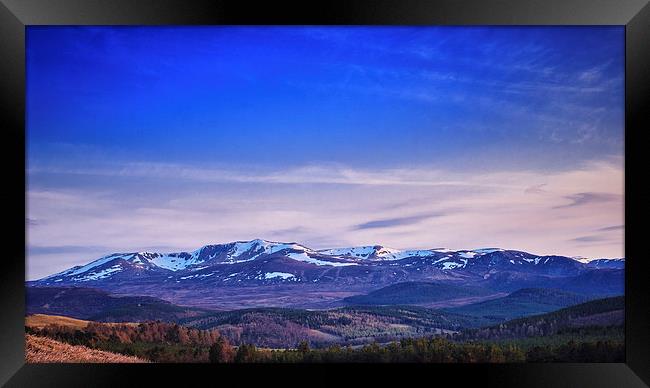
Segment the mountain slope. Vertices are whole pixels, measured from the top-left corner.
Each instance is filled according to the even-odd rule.
[[[30,335],[26,335],[25,352],[26,362],[29,363],[147,363],[148,361],[135,357],[104,351],[89,348],[85,346],[75,345],[71,345],[45,337]]]
[[[112,295],[104,291],[94,289],[74,287],[69,288],[59,287],[28,287],[26,291],[26,314],[37,314],[60,315],[73,318],[99,321],[122,322],[134,322],[152,320],[175,321],[185,317],[199,315],[208,312],[208,310],[178,306],[163,300],[146,296],[128,296],[120,297]]]
[[[510,270],[494,271],[485,274],[481,284],[485,287],[495,290],[511,292],[524,288],[553,288],[575,293],[602,297],[624,294],[624,269],[595,269],[586,266],[577,273],[570,272],[563,276],[558,274],[552,275],[529,272],[519,272]]]
[[[82,329],[86,327],[90,321],[77,319],[64,316],[51,315],[39,314],[33,314],[25,317],[25,327],[33,328],[37,329],[41,329],[49,325],[55,325],[63,327],[67,327],[75,329]]]
[[[529,289],[522,289],[512,293],[504,297],[457,307],[445,309],[445,311],[466,315],[481,317],[504,321],[529,315],[540,314],[557,310],[565,307],[582,303],[590,299],[589,297],[559,290],[551,289],[531,288]]]
[[[549,313],[510,320],[498,325],[466,330],[457,337],[461,339],[496,339],[519,338],[538,336],[547,336],[555,334],[563,330],[569,330],[579,328],[587,328],[596,326],[605,327],[617,327],[622,330],[624,319],[625,298],[621,296],[594,300],[554,311]]]
[[[625,265],[625,260],[621,258],[617,258],[613,259],[597,259],[585,261],[588,268],[602,269],[606,268],[615,269],[624,269]]]
[[[364,305],[395,305],[422,304],[466,297],[486,295],[491,291],[474,287],[428,282],[405,282],[388,286],[371,292],[365,295],[357,295],[345,298],[344,301],[351,304]]]
[[[334,307],[343,297],[370,292],[379,288],[405,282],[431,282],[472,288],[485,288],[497,293],[515,291],[522,288],[552,288],[593,295],[615,295],[623,293],[624,260],[583,262],[577,259],[556,255],[542,256],[520,251],[491,248],[452,251],[447,249],[397,250],[378,245],[358,247],[315,250],[297,243],[284,243],[257,239],[205,246],[195,251],[170,253],[143,252],[115,253],[26,284],[41,287],[81,286],[134,295],[146,295],[171,301],[177,304],[223,309],[264,306],[301,307],[315,308]],[[235,299],[224,300],[226,295],[235,295]]]

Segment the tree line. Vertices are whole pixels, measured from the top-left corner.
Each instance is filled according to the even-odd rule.
[[[260,349],[250,344],[245,344],[236,348],[230,345],[225,338],[221,337],[209,349],[209,361],[213,363],[509,363],[532,362],[622,362],[624,358],[624,345],[612,341],[580,342],[571,341],[558,346],[535,346],[525,351],[513,344],[482,343],[457,343],[441,337],[409,339],[405,339],[385,345],[374,343],[357,348],[335,345],[322,349],[310,349],[308,342],[302,340],[297,349],[287,350],[276,350]]]
[[[220,336],[218,330],[201,330],[172,323],[156,321],[136,324],[125,324],[117,323],[109,324],[97,322],[89,322],[85,328],[81,329],[61,325],[51,324],[39,329],[27,328],[28,333],[45,336],[72,344],[87,345],[91,346],[98,342],[109,341],[128,344],[137,342],[208,346],[212,345]]]
[[[300,341],[295,349],[277,349],[259,348],[249,342],[234,347],[228,339],[216,330],[201,330],[170,323],[154,322],[135,324],[109,324],[92,322],[84,329],[54,325],[49,325],[41,329],[26,328],[28,333],[49,337],[64,342],[144,358],[156,362],[265,363],[504,363],[527,362],[624,362],[624,346],[621,341],[599,340],[583,340],[531,346],[524,349],[516,344],[490,341],[457,341],[442,336],[407,338],[385,344],[374,343],[355,347],[335,344],[324,348],[311,349],[309,341]]]

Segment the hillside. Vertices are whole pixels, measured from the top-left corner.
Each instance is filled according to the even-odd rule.
[[[494,292],[482,288],[430,282],[404,282],[381,288],[364,295],[357,295],[344,298],[344,301],[350,304],[363,305],[395,305],[422,304],[462,298],[488,295]]]
[[[71,345],[82,345],[92,349],[135,356],[156,362],[185,362],[196,361],[203,362],[207,361],[209,347],[216,342],[220,335],[216,330],[201,330],[172,323],[156,322],[132,323],[117,323],[89,322],[84,326],[72,321],[75,325],[69,325],[71,320],[54,317],[41,316],[35,318],[39,322],[49,322],[44,326],[38,325],[30,326],[29,316],[26,323],[26,334],[40,337],[44,337]]]
[[[590,297],[554,289],[530,288],[516,291],[504,297],[457,307],[443,309],[446,311],[458,314],[474,316],[504,321],[526,316],[540,314],[549,312],[588,301]]]
[[[603,328],[615,328],[622,333],[624,321],[624,314],[625,298],[621,296],[594,300],[548,313],[544,314],[511,320],[498,325],[464,330],[456,338],[460,340],[477,339],[486,339],[493,340],[498,339],[549,336],[564,332],[578,332],[583,328],[589,329],[598,327]]]
[[[175,321],[185,317],[199,315],[208,312],[208,310],[178,306],[157,298],[142,296],[115,296],[103,291],[90,288],[70,287],[27,287],[26,292],[26,314],[61,315],[74,318],[96,321],[113,322],[136,322],[152,320]]]
[[[494,290],[512,292],[524,288],[549,288],[598,297],[622,295],[625,287],[624,274],[624,269],[615,269],[609,268],[595,269],[586,265],[579,273],[563,276],[552,276],[542,273],[514,271],[509,269],[487,273],[484,279],[480,280],[475,284]]]
[[[418,306],[351,306],[349,307],[319,311],[279,308],[264,308],[217,312],[200,317],[189,318],[181,320],[181,324],[202,329],[216,329],[233,344],[251,343],[259,346],[275,348],[295,347],[301,341],[307,341],[317,347],[334,343],[343,344],[362,344],[374,341],[384,342],[409,337],[447,333],[467,327],[475,327],[491,324],[496,321],[477,317],[468,317],[450,313],[443,313]]]
[[[34,314],[26,316],[25,321],[25,326],[31,328],[37,329],[41,329],[49,325],[54,325],[76,329],[82,329],[88,326],[89,321],[83,320],[62,316],[39,314]]]
[[[150,362],[140,358],[104,351],[89,348],[85,346],[67,344],[49,338],[27,334],[25,338],[26,342],[25,354],[27,363],[143,363]]]

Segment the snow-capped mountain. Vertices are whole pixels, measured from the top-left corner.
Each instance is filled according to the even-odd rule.
[[[115,253],[26,284],[37,287],[88,287],[121,294],[151,296],[187,305],[237,308],[254,305],[293,306],[313,308],[328,307],[350,295],[369,292],[389,285],[406,282],[432,282],[483,289],[495,293],[510,292],[523,288],[553,288],[590,295],[617,295],[623,292],[625,259],[606,259],[588,260],[552,255],[543,256],[520,251],[495,248],[464,250],[453,250],[438,248],[418,250],[398,250],[379,245],[315,250],[301,244],[257,240],[208,245],[194,251],[169,253],[147,252]]]
[[[281,243],[258,239],[249,241],[239,241],[225,244],[207,245],[197,250],[190,252],[166,253],[144,252],[122,253],[114,253],[91,262],[82,266],[77,266],[56,274],[44,278],[38,281],[56,282],[67,281],[81,282],[94,281],[109,278],[121,272],[135,271],[136,273],[149,272],[183,272],[188,271],[195,272],[212,266],[240,264],[271,256],[282,256],[289,259],[319,266],[345,266],[359,264],[334,255],[324,255],[296,243]]]
[[[32,283],[36,285],[62,285],[69,284],[102,285],[132,283],[179,283],[200,282],[216,285],[266,284],[303,282],[307,283],[382,284],[398,281],[435,279],[458,280],[475,277],[485,280],[500,272],[510,272],[541,276],[574,276],[591,269],[619,269],[624,267],[624,259],[601,259],[587,262],[563,256],[541,256],[519,251],[491,248],[455,251],[439,248],[424,250],[398,250],[379,245],[344,248],[314,250],[297,243],[284,243],[258,239],[205,246],[192,252],[163,253],[149,252],[114,253],[90,262],[44,278]]]

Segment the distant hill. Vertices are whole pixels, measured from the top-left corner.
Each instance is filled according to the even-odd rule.
[[[591,324],[584,318],[612,312],[623,312],[625,307],[625,296],[612,297],[594,300],[558,310],[550,313],[512,320],[508,323],[509,325],[530,324],[545,321],[554,321],[566,326]]]
[[[574,278],[555,279],[553,283],[558,286],[553,288],[560,288],[564,290],[582,294],[586,294],[603,297],[608,296],[618,296],[624,294],[625,286],[625,273],[624,269],[605,268],[606,269],[590,270],[582,273]]]
[[[344,298],[344,301],[350,304],[363,305],[397,305],[420,304],[435,302],[466,297],[478,296],[490,294],[490,291],[476,287],[454,285],[448,284],[429,282],[404,282],[385,287],[371,292],[366,295],[357,295]]]
[[[103,291],[90,288],[70,287],[27,287],[26,292],[26,314],[37,314],[60,315],[80,319],[108,322],[135,322],[152,320],[175,321],[185,317],[205,314],[208,310],[178,306],[157,298],[142,296],[115,296]]]
[[[558,289],[570,292],[598,297],[614,296],[623,294],[625,286],[624,275],[624,269],[607,268],[601,269],[595,269],[589,267],[577,274],[566,276],[551,276],[544,274],[529,273],[506,270],[486,275],[486,279],[477,283],[487,288],[501,291],[512,292],[524,288],[545,288]]]
[[[585,302],[593,298],[573,293],[555,289],[533,288],[529,288],[516,291],[504,297],[457,307],[443,309],[446,311],[461,314],[481,317],[503,321],[526,316],[545,313],[557,310],[565,307],[574,305]]]
[[[462,340],[471,339],[487,339],[492,340],[496,339],[517,338],[540,336],[550,336],[566,330],[594,327],[618,327],[622,329],[624,322],[624,312],[625,300],[622,296],[594,300],[555,311],[549,313],[511,320],[497,325],[465,330],[457,337]]]

